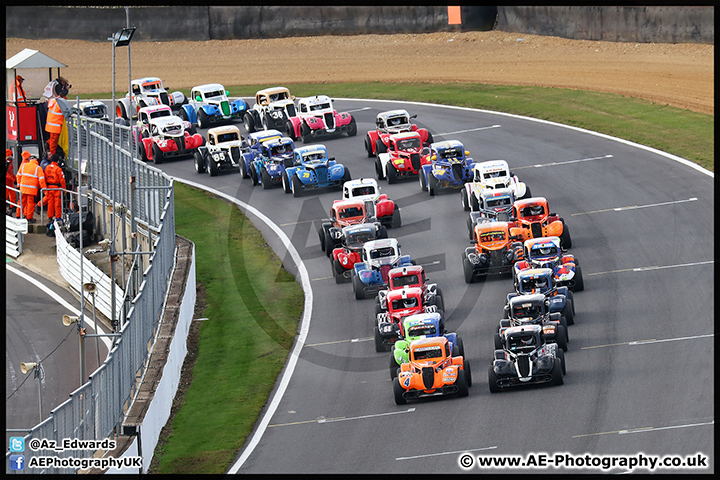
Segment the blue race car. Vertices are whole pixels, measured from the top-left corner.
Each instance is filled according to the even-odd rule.
[[[409,266],[413,264],[409,255],[401,255],[398,240],[393,237],[366,242],[363,247],[363,257],[364,261],[355,263],[353,267],[352,281],[353,289],[356,299],[363,299],[377,294],[379,290],[388,284],[388,272],[392,269],[398,267]]]
[[[293,197],[298,197],[306,190],[340,187],[347,181],[352,179],[348,168],[336,162],[334,158],[328,158],[326,146],[319,144],[315,144],[294,149],[294,166],[286,168],[282,176],[283,189],[287,193],[293,193]]]
[[[461,188],[465,183],[473,180],[473,168],[475,164],[474,160],[466,156],[470,153],[465,150],[463,144],[455,139],[431,144],[431,151],[430,156],[431,164],[423,165],[419,175],[420,183],[422,190],[427,190],[432,197],[442,189],[453,188]]]
[[[263,161],[263,157],[269,158],[269,153],[267,149],[264,145],[264,142],[272,140],[279,140],[283,136],[278,130],[264,130],[262,131],[254,132],[248,135],[247,142],[248,146],[243,152],[239,168],[243,178],[254,178],[254,185],[258,183],[258,179],[259,167]],[[250,175],[252,165],[255,165],[255,176]]]
[[[260,149],[261,155],[254,160],[250,165],[249,172],[250,177],[254,186],[260,184],[266,189],[280,185],[282,181],[282,176],[286,168],[293,165],[293,160],[294,142],[288,137],[281,137],[263,141]]]
[[[247,109],[246,103],[241,99],[230,101],[228,97],[228,93],[222,84],[207,84],[193,87],[187,104],[183,104],[179,113],[183,119],[200,128],[209,128],[212,123],[216,123],[237,120],[242,120]]]

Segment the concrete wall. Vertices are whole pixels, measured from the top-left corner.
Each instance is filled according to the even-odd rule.
[[[463,26],[448,25],[447,6],[367,6],[351,7],[329,6],[176,6],[171,7],[129,7],[130,25],[138,28],[132,41],[152,41],[268,38],[293,36],[410,33],[426,33],[440,31],[479,30],[491,30],[496,18],[497,7],[462,7]],[[42,7],[6,6],[6,37],[42,39],[53,38],[105,41],[115,32],[126,25],[125,7]]]
[[[649,43],[714,43],[714,7],[701,6],[689,7],[674,6],[640,7],[596,6],[567,6],[557,7],[535,6],[498,6],[497,29],[502,31],[554,36],[575,39]]]

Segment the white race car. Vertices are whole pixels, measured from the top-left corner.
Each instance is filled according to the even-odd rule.
[[[492,160],[488,161],[475,163],[473,170],[473,181],[465,184],[461,192],[461,203],[464,210],[468,210],[477,211],[477,205],[479,204],[480,192],[486,189],[509,188],[513,190],[515,200],[531,197],[531,190],[513,174],[509,169],[508,163],[504,160]]]

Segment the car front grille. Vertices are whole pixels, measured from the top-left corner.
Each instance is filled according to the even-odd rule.
[[[226,116],[230,114],[230,109],[229,102],[226,100],[221,102],[220,106],[222,113],[222,114]]]
[[[294,104],[288,104],[286,108],[288,113],[289,117],[293,117],[297,116]]]
[[[434,384],[434,367],[422,367],[422,374],[423,384],[426,389],[431,389]]]
[[[325,122],[326,128],[331,129],[335,128],[335,119],[334,114],[329,112],[330,113],[325,113],[323,116]]]
[[[536,222],[531,224],[531,230],[533,238],[538,238],[543,236],[542,231],[542,227],[540,223]]]
[[[420,157],[420,155],[415,153],[410,155],[410,160],[413,170],[420,170],[421,166]]]
[[[319,166],[314,169],[317,178],[317,182],[320,183],[326,183],[328,180],[328,170],[326,166]]]
[[[521,377],[526,377],[530,374],[530,369],[529,356],[525,354],[520,354],[517,358],[518,371]]]
[[[463,168],[462,164],[457,163],[452,165],[452,172],[455,180],[458,181],[462,181],[463,176],[462,173],[462,168]]]
[[[169,100],[168,94],[165,92],[161,93],[160,94],[160,101],[161,103],[166,105],[170,105]]]

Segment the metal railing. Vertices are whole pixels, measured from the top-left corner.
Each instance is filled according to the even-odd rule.
[[[25,470],[10,470],[8,452],[7,473],[75,473],[84,468],[80,463],[71,463],[70,457],[77,459],[101,456],[104,452],[93,449],[60,452],[47,448],[32,449],[27,447],[31,439],[48,439],[60,443],[64,439],[98,440],[115,439],[121,434],[121,427],[140,385],[161,320],[175,262],[175,235],[173,181],[160,170],[147,166],[137,158],[137,144],[130,127],[115,125],[106,121],[73,115],[67,123],[70,137],[69,162],[87,181],[88,195],[113,208],[102,208],[102,216],[122,212],[123,230],[129,218],[131,230],[146,241],[152,253],[142,253],[138,245],[125,252],[124,241],[122,253],[135,256],[122,301],[119,336],[102,365],[89,376],[89,381],[73,392],[67,400],[52,410],[49,417],[31,429],[25,437]],[[30,468],[43,455],[66,460],[67,465]],[[113,127],[115,131],[115,146],[111,140]]]

